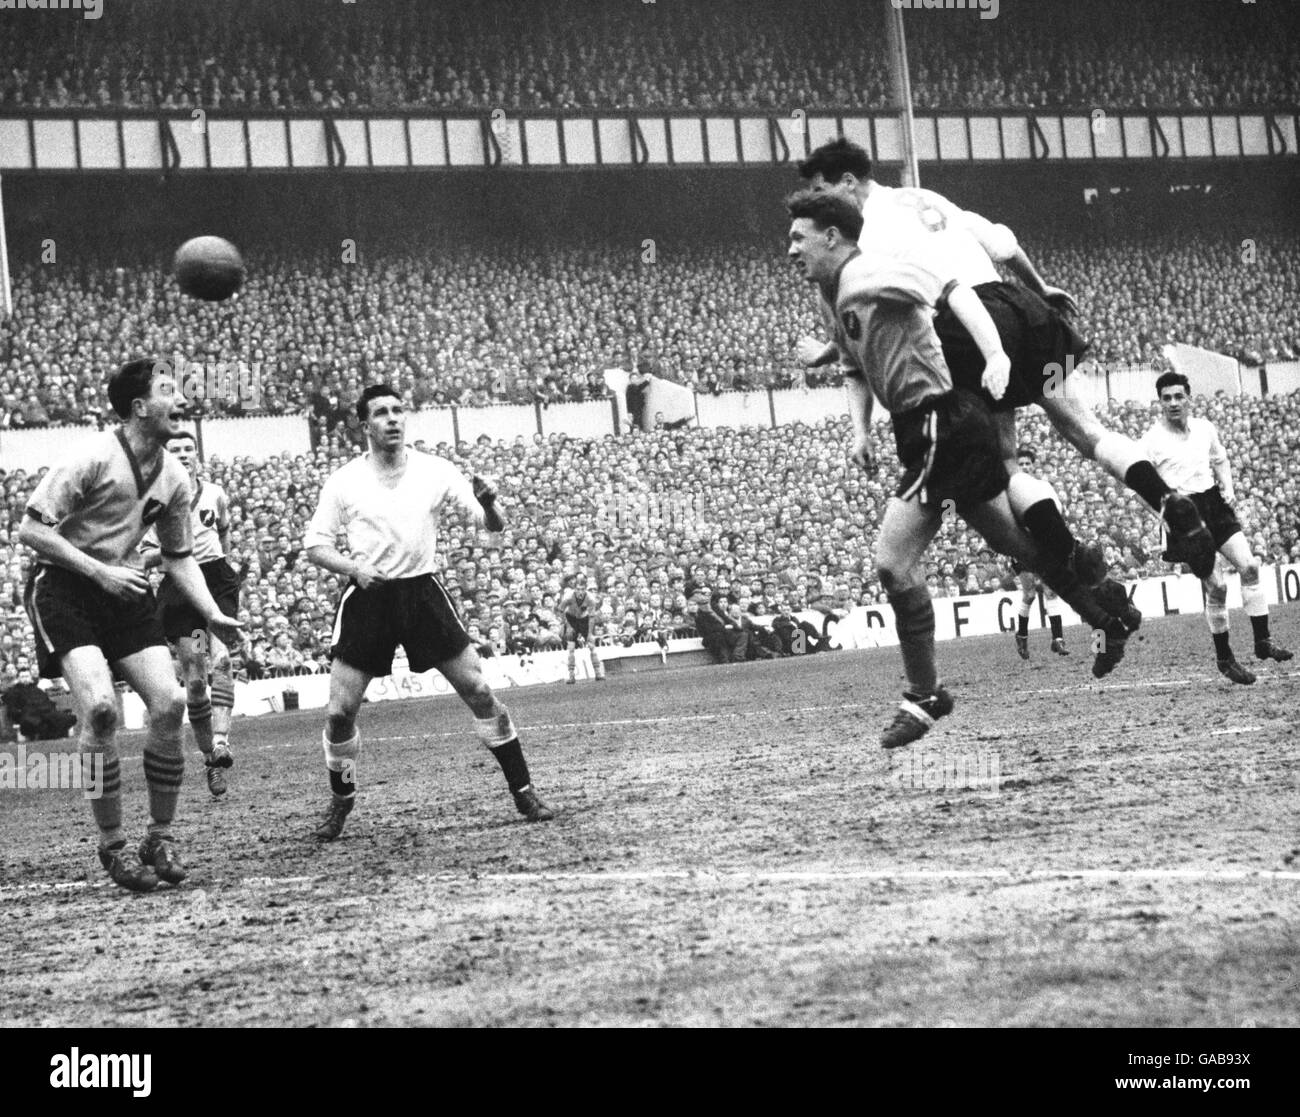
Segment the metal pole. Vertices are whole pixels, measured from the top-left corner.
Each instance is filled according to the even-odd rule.
[[[894,107],[900,110],[900,129],[904,161],[901,175],[903,186],[920,187],[920,179],[914,140],[914,120],[902,9],[889,0],[885,0],[890,69],[894,98]]]
[[[12,298],[5,226],[3,195],[3,180],[0,176],[0,318],[8,319],[12,314]]]

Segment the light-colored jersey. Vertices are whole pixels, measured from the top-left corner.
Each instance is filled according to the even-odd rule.
[[[596,615],[600,612],[600,599],[588,591],[581,602],[578,601],[573,591],[569,590],[564,595],[560,604],[561,611],[564,617],[579,620],[586,619]]]
[[[864,225],[858,243],[864,252],[873,252],[892,257],[903,257],[920,247],[943,256],[947,270],[961,282],[969,286],[998,281],[1000,277],[993,262],[1008,259],[1016,249],[1015,237],[1006,226],[993,224],[978,214],[964,210],[934,191],[911,187],[893,188],[874,182],[862,207]]]
[[[27,514],[57,530],[59,534],[84,554],[110,565],[139,566],[138,545],[152,525],[165,557],[185,557],[193,550],[190,512],[191,488],[186,470],[172,454],[163,452],[148,474],[144,473],[120,428],[117,432],[97,434],[86,439],[69,458],[49,470],[27,502]]]
[[[1186,432],[1175,431],[1160,418],[1142,437],[1141,446],[1163,480],[1173,489],[1182,493],[1204,492],[1218,483],[1212,466],[1226,463],[1227,456],[1212,423],[1205,418],[1188,417]]]
[[[345,534],[351,556],[390,578],[407,578],[437,572],[437,513],[448,501],[466,511],[480,527],[485,521],[485,513],[474,495],[472,483],[447,459],[407,450],[405,471],[395,483],[387,482],[378,474],[370,452],[344,465],[328,478],[321,490],[320,503],[304,535],[304,547],[335,546],[338,535]]]
[[[944,282],[933,270],[919,262],[863,253],[849,259],[838,274],[833,297],[835,338],[843,363],[865,379],[885,408],[895,414],[918,406],[927,399],[952,389],[952,380],[932,323],[933,310],[942,304],[957,281]],[[823,292],[824,313],[830,309]]]
[[[196,489],[190,504],[193,553],[197,562],[201,564],[223,558],[224,554],[220,539],[220,533],[228,528],[228,507],[223,489],[217,485],[200,479],[194,482]],[[142,552],[158,548],[156,531],[152,527],[146,534],[140,545]]]

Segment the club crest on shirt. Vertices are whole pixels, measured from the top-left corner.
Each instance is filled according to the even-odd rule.
[[[166,506],[163,502],[151,497],[146,502],[142,510],[142,521],[143,525],[148,526],[157,521],[165,510]]]
[[[216,522],[216,512],[212,509],[202,509],[199,513],[199,519],[201,524],[205,527],[210,528],[214,526]]]

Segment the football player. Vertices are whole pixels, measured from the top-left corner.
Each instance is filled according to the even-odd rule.
[[[1000,344],[1012,362],[1007,390],[994,396],[983,383],[985,356],[950,306],[940,307],[933,322],[954,384],[981,397],[995,415],[1007,472],[1016,473],[1015,409],[1039,403],[1057,430],[1087,459],[1095,460],[1159,512],[1198,576],[1207,576],[1214,563],[1214,544],[1193,503],[1167,485],[1136,443],[1123,434],[1105,429],[1086,405],[1071,397],[1069,375],[1088,347],[1072,324],[1078,310],[1069,294],[1045,283],[1007,226],[993,223],[928,189],[887,187],[871,178],[872,162],[866,150],[842,137],[819,147],[799,164],[799,173],[814,189],[837,190],[861,209],[864,220],[859,246],[894,258],[924,246],[941,256],[949,273],[974,291],[997,327]],[[809,366],[834,360],[834,349],[806,337],[800,344],[800,357]],[[1019,276],[1023,286],[1002,281],[995,264],[1002,264]]]
[[[1166,372],[1156,380],[1156,389],[1162,415],[1142,437],[1142,446],[1168,483],[1190,496],[1211,533],[1219,555],[1240,573],[1243,603],[1252,625],[1256,659],[1286,661],[1294,655],[1271,638],[1266,598],[1259,581],[1260,567],[1232,506],[1235,494],[1228,458],[1213,424],[1205,418],[1191,415],[1190,381],[1178,372]],[[1202,581],[1206,595],[1205,612],[1219,671],[1232,682],[1244,685],[1254,684],[1256,676],[1237,661],[1229,643],[1229,619],[1226,584],[1221,563],[1217,563]],[[1170,562],[1189,561],[1179,539],[1170,537],[1163,557]]]
[[[115,431],[88,436],[67,458],[50,469],[30,497],[18,538],[39,556],[28,581],[24,603],[36,634],[40,675],[66,679],[79,717],[82,762],[102,764],[102,787],[90,804],[99,832],[99,859],[113,880],[127,890],[150,891],[162,880],[176,885],[186,876],[172,831],[184,768],[181,734],[186,695],[178,683],[148,579],[138,564],[138,545],[151,525],[156,531],[163,570],[196,611],[203,626],[230,642],[237,640],[241,623],[220,611],[191,552],[191,487],[184,467],[164,446],[179,430],[181,409],[169,363],[145,358],[130,361],[113,374],[107,387],[110,403],[123,424]],[[149,716],[143,755],[151,818],[135,864],[128,858],[122,824],[120,766],[116,737],[119,719],[112,672],[117,671],[143,699]]]
[[[500,765],[516,807],[529,822],[549,821],[554,815],[536,793],[511,715],[486,682],[478,655],[437,572],[437,515],[447,504],[464,510],[476,524],[494,532],[505,529],[493,484],[482,478],[467,478],[445,458],[409,452],[404,440],[406,413],[401,397],[389,385],[373,384],[364,389],[355,407],[370,450],[339,468],[322,486],[319,504],[304,537],[307,559],[349,580],[337,605],[332,644],[328,717],[322,740],[332,800],[314,835],[323,842],[338,838],[356,801],[356,763],[361,744],[355,721],[370,680],[390,674],[396,646],[403,645],[413,673],[438,668],[472,711],[480,740]],[[349,554],[337,549],[338,536],[346,535]]]
[[[197,747],[203,755],[207,785],[214,798],[227,792],[226,770],[234,764],[228,743],[235,695],[230,652],[207,626],[171,576],[164,578],[157,594],[161,621],[167,639],[177,649],[186,696],[188,717]],[[227,496],[220,487],[199,477],[196,438],[183,430],[167,440],[167,448],[184,467],[194,490],[191,508],[194,555],[211,594],[226,615],[237,615],[241,581],[228,561],[230,520]],[[141,545],[146,570],[161,564],[162,557],[154,530],[150,528]]]
[[[857,244],[862,222],[861,211],[840,193],[804,190],[787,199],[790,224],[788,256],[818,289],[845,368],[855,440],[852,458],[865,467],[872,454],[871,416],[874,394],[889,411],[903,474],[881,522],[875,559],[878,575],[894,613],[908,684],[899,711],[882,736],[882,747],[896,748],[917,740],[953,708],[953,700],[937,678],[934,645],[935,614],[920,562],[938,527],[947,502],[996,549],[1040,570],[1088,624],[1104,633],[1092,671],[1100,678],[1120,662],[1130,630],[1123,619],[1106,611],[1070,567],[1073,539],[1062,545],[1042,529],[1048,509],[1033,507],[1042,549],[1018,525],[1007,496],[1008,477],[991,414],[977,397],[954,387],[932,324],[933,308],[948,302],[972,332],[986,358],[986,380],[995,396],[1005,387],[1009,364],[991,320],[970,288],[940,276],[916,259],[899,259],[864,253]]]

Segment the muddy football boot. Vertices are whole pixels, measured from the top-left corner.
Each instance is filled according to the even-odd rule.
[[[183,866],[171,835],[165,832],[150,832],[137,850],[141,864],[152,867],[160,880],[173,884],[178,884],[186,878],[187,873]]]
[[[514,801],[518,811],[529,822],[540,822],[552,820],[554,816],[554,812],[542,802],[531,786],[513,794]]]
[[[936,685],[935,693],[927,696],[906,692],[894,719],[882,734],[881,747],[891,749],[905,746],[923,737],[933,726],[938,719],[952,712],[955,703],[945,688]]]
[[[126,848],[126,840],[120,840],[107,847],[101,847],[98,851],[99,859],[113,881],[127,890],[139,892],[151,891],[158,886],[158,877],[152,868],[146,865],[138,865],[127,861],[125,854]]]
[[[324,816],[314,831],[315,838],[320,841],[333,841],[339,837],[344,827],[345,820],[353,809],[355,801],[355,796],[350,796],[345,798],[334,795]]]

